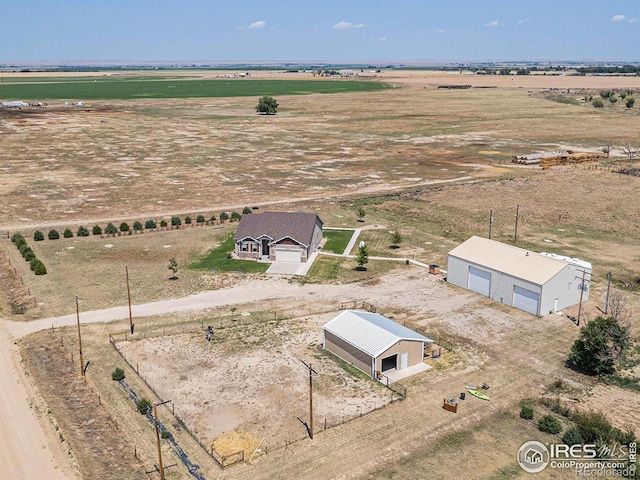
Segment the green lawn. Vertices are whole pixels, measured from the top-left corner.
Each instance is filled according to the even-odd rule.
[[[78,77],[58,78],[51,77],[47,83],[41,77],[35,82],[30,79],[24,83],[12,83],[4,82],[0,87],[0,98],[19,99],[32,102],[37,100],[66,99],[92,100],[101,99],[108,100],[117,99],[121,100],[143,98],[177,98],[222,97],[277,95],[295,95],[319,93],[328,94],[360,91],[364,92],[388,89],[390,85],[375,81],[353,80],[290,80],[208,79],[178,79],[169,77],[145,78]]]
[[[263,273],[267,270],[270,264],[266,263],[259,263],[255,261],[247,260],[239,260],[228,258],[226,254],[234,249],[234,241],[232,236],[229,236],[221,245],[214,249],[207,255],[196,262],[189,265],[189,269],[200,270],[207,270],[221,272]]]
[[[327,240],[323,248],[324,251],[333,252],[333,253],[342,254],[347,246],[353,234],[354,230],[324,230],[323,235]]]

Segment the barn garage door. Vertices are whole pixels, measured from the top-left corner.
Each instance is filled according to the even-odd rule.
[[[514,286],[513,306],[520,309],[533,314],[538,315],[539,293],[528,290],[518,286]]]
[[[301,262],[301,253],[299,247],[277,247],[275,251],[275,257],[276,261],[291,262]]]
[[[470,266],[469,273],[469,284],[468,289],[488,297],[490,296],[490,291],[491,273],[487,271],[476,268],[477,267]]]

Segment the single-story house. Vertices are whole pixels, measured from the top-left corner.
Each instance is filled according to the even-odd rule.
[[[306,262],[310,256],[317,248],[322,239],[322,233],[323,223],[317,214],[301,212],[274,212],[254,213],[243,215],[234,236],[235,244],[235,252],[238,258],[273,261],[298,262]]]
[[[555,254],[538,253],[477,236],[473,236],[448,253],[447,282],[467,289],[538,316],[542,316],[577,304],[588,299],[592,267],[591,263],[578,259]]]
[[[329,351],[374,378],[378,378],[378,373],[393,369],[400,370],[422,363],[424,359],[424,346],[433,344],[432,340],[379,314],[352,310],[345,310],[323,326],[323,335],[322,346]]]

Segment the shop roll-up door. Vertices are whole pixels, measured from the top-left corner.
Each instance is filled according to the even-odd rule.
[[[532,314],[538,315],[539,293],[517,286],[514,286],[513,301],[513,306],[520,309]]]
[[[491,273],[487,271],[471,266],[470,265],[469,274],[468,285],[468,289],[488,297],[490,296]]]

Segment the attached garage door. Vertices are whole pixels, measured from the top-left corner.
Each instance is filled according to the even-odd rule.
[[[513,306],[520,309],[535,315],[538,315],[539,293],[534,292],[523,288],[518,286],[514,286]]]
[[[276,261],[291,262],[301,262],[301,253],[299,247],[277,247],[275,251],[275,257]]]
[[[488,297],[490,296],[490,291],[491,273],[487,271],[471,266],[470,265],[469,274],[469,284],[468,289]]]

